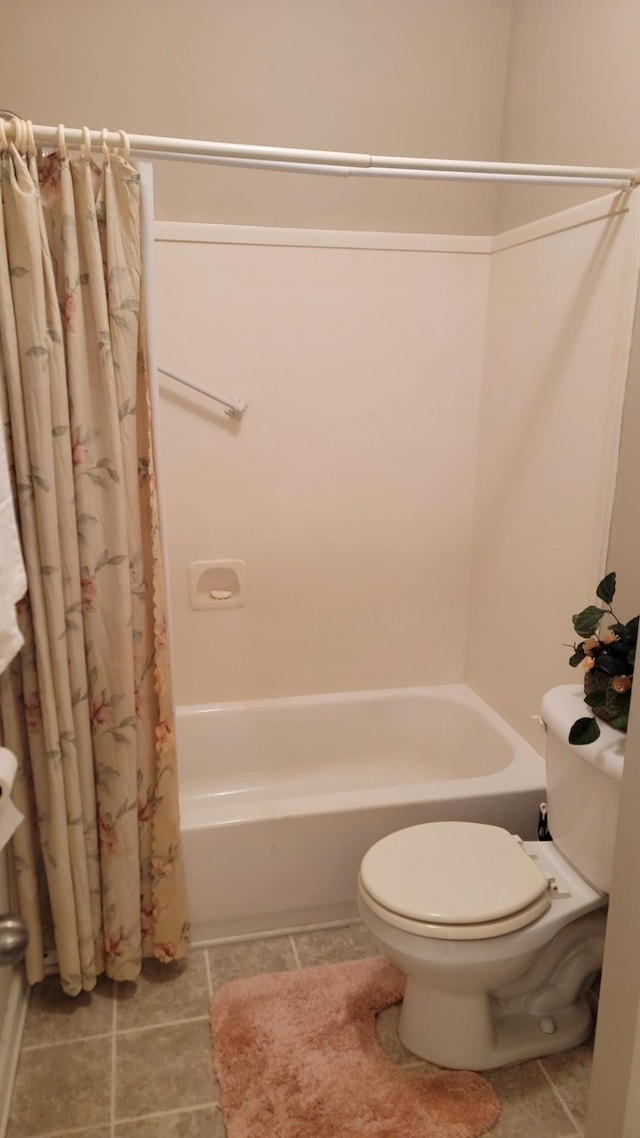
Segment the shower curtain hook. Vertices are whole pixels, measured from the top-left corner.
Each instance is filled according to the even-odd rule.
[[[33,128],[33,124],[31,120],[26,120],[27,146],[27,151],[30,156],[37,158],[37,148]]]
[[[89,130],[86,126],[82,126],[82,132],[83,140],[81,146],[81,156],[85,161],[89,162],[91,158],[91,146],[92,148],[91,134]]]
[[[60,123],[57,128],[57,137],[58,149],[62,158],[65,159],[68,157],[66,142],[64,125]]]
[[[108,128],[104,127],[101,132],[102,148],[103,160],[106,166],[110,164],[110,154],[107,143],[106,139],[108,132]]]
[[[19,153],[22,151],[22,147],[21,143],[23,138],[22,121],[15,116],[10,119],[10,131],[12,134],[12,141]]]
[[[121,141],[121,143],[124,154],[123,154],[125,161],[128,161],[131,151],[131,147],[129,138],[127,134],[124,130],[120,129],[118,131]]]

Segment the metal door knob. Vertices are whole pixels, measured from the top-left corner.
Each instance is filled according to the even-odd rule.
[[[23,959],[29,939],[28,929],[22,918],[14,914],[7,914],[0,917],[0,966],[15,964]]]

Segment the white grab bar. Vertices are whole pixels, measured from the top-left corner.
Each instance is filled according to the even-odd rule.
[[[242,419],[249,405],[247,402],[237,397],[227,396],[216,394],[185,378],[163,367],[158,367],[158,371],[179,383],[221,404],[225,407],[225,414],[238,420]]]

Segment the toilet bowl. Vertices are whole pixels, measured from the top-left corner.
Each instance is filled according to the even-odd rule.
[[[550,828],[556,842],[524,842],[499,827],[463,822],[427,823],[388,835],[370,849],[361,863],[357,892],[358,911],[384,954],[408,974],[399,1027],[400,1039],[415,1054],[441,1066],[482,1070],[576,1046],[586,1038],[592,1027],[592,1012],[585,994],[602,962],[608,896],[625,736],[604,725],[599,746],[572,748],[566,740],[584,693],[572,684],[547,693],[542,705],[548,728],[546,755]]]

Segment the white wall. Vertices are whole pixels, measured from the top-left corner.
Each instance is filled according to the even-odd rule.
[[[2,93],[4,104],[36,122],[121,127],[131,132],[385,154],[436,155],[496,160],[499,151],[510,20],[510,0],[384,0],[181,0],[55,0],[19,0],[2,5],[3,60]],[[251,224],[458,233],[492,233],[496,186],[430,185],[385,180],[339,179],[157,163],[156,217]]]
[[[223,231],[209,226],[199,242],[157,241],[158,362],[212,389],[242,394],[251,404],[243,423],[232,423],[201,398],[163,381],[161,441],[169,540],[176,696],[179,704],[461,680],[464,671],[477,430],[480,401],[488,260],[485,252],[419,252],[427,242],[405,240],[414,250],[312,246],[336,235]],[[240,557],[248,563],[247,607],[225,611],[193,611],[188,605],[187,572],[190,561]],[[250,244],[257,239],[299,241],[299,245]],[[391,235],[387,244],[402,244],[402,237]]]
[[[613,198],[581,207],[549,221],[503,235],[492,258],[479,453],[472,577],[472,609],[467,677],[471,685],[528,740],[541,747],[539,728],[528,717],[538,712],[542,694],[549,685],[582,680],[566,663],[571,651],[562,645],[575,639],[570,616],[595,600],[594,590],[604,568],[621,409],[627,367],[638,265],[637,197],[633,196],[633,210],[602,216],[603,210],[620,208]]]
[[[640,612],[640,528],[635,522],[638,511],[638,491],[640,481],[640,294],[637,302],[623,414],[615,497],[613,505],[608,556],[608,568],[617,572],[617,585],[615,601],[615,612],[626,621]]]
[[[640,69],[638,65],[638,46],[640,42],[640,4],[635,0],[513,0],[508,76],[505,91],[501,160],[636,168],[640,161],[638,110],[640,106]],[[496,232],[507,230],[601,194],[601,190],[580,191],[572,188],[517,186],[499,192]]]

